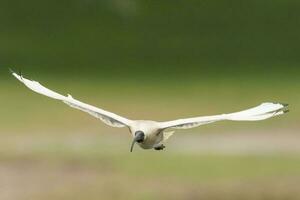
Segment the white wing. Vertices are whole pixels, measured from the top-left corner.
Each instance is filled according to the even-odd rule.
[[[287,108],[288,104],[274,103],[262,103],[262,104],[256,107],[242,111],[228,114],[224,114],[211,116],[196,117],[194,118],[180,119],[172,121],[164,122],[160,122],[160,125],[162,129],[171,128],[180,129],[184,129],[193,128],[202,125],[219,121],[223,120],[242,121],[255,121],[267,119],[288,112]]]
[[[106,124],[113,127],[123,127],[128,126],[131,122],[131,120],[125,118],[117,115],[115,114],[101,109],[81,102],[75,99],[70,95],[66,96],[64,96],[53,91],[43,86],[38,82],[29,80],[19,75],[14,72],[12,72],[13,76],[14,76],[26,86],[33,91],[38,93],[55,99],[60,100],[72,107],[88,113],[93,116],[100,119],[101,120]]]

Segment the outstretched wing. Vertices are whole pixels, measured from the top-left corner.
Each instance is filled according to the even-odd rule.
[[[12,71],[12,75],[15,77],[30,89],[37,93],[47,96],[54,99],[60,100],[72,107],[88,113],[93,116],[100,119],[101,120],[106,124],[113,127],[123,127],[128,126],[131,122],[131,120],[125,118],[115,114],[96,107],[86,104],[75,99],[70,95],[64,96],[53,91],[43,86],[38,82],[29,80],[19,75]]]
[[[170,128],[179,129],[187,129],[196,127],[202,125],[219,121],[223,120],[240,121],[255,121],[267,119],[288,112],[287,108],[288,104],[274,103],[262,103],[262,104],[256,107],[252,108],[242,111],[228,114],[224,114],[211,116],[207,116],[191,118],[174,120],[174,121],[161,122],[160,125],[162,129]]]

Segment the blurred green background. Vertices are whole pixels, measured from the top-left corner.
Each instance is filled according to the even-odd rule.
[[[108,0],[41,1],[27,0],[0,1],[0,102],[1,106],[0,129],[0,199],[155,199],[299,199],[300,167],[300,136],[299,132],[300,76],[300,2],[292,0],[232,0],[226,1],[208,0],[192,1]],[[259,122],[222,122],[188,130],[180,130],[167,142],[165,151],[159,152],[136,149],[134,153],[129,153],[130,136],[127,129],[113,129],[86,114],[72,109],[63,104],[31,92],[15,80],[8,72],[8,67],[63,94],[69,93],[78,99],[133,119],[149,119],[161,121],[193,116],[217,114],[236,111],[270,101],[289,103],[291,112],[286,115]]]

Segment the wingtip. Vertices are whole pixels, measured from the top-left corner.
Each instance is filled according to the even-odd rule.
[[[10,68],[8,68],[10,73],[14,76],[17,77],[17,76],[21,77],[21,75],[17,74],[15,71]]]
[[[9,70],[14,77],[20,81],[24,82],[23,81],[23,76],[20,74],[22,73],[18,74],[10,68],[9,69]]]
[[[279,103],[285,107],[288,107],[290,105],[287,103]]]
[[[274,104],[279,104],[285,107],[289,106],[289,104],[287,103],[277,102]]]
[[[290,112],[290,110],[286,109],[288,110],[283,110],[283,112],[284,114]]]
[[[10,68],[8,68],[9,72],[13,74],[16,73]]]
[[[287,103],[282,103],[280,102],[278,103],[284,107],[281,109],[283,113],[284,114],[290,112],[290,110],[288,108],[289,104]]]

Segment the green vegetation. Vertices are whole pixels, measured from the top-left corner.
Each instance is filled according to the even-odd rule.
[[[300,104],[300,58],[299,2],[292,0],[271,0],[231,1],[208,0],[194,1],[104,0],[100,1],[90,0],[58,1],[17,0],[2,2],[0,6],[0,93],[0,178],[0,199],[44,199],[72,200],[91,199],[191,199],[266,200],[299,199],[300,162],[297,142],[299,126]],[[113,129],[84,113],[72,109],[61,103],[33,93],[16,81],[8,72],[8,67],[21,72],[27,77],[39,81],[46,86],[63,94],[69,94],[83,101],[134,119],[151,119],[160,121],[192,116],[216,114],[236,111],[268,101],[289,103],[291,112],[284,116],[260,122],[222,122],[184,131],[177,131],[164,152],[146,151],[137,148],[133,154],[128,151],[130,139],[127,129]],[[212,135],[216,138],[230,132],[231,143],[225,147],[220,140],[221,149],[198,150],[193,149],[203,137],[198,136]],[[272,151],[262,145],[268,138]],[[235,136],[245,136],[237,141]],[[252,143],[247,143],[250,134]],[[239,148],[228,149],[231,145]],[[275,152],[276,147],[283,147]],[[176,140],[178,145],[171,144]],[[185,141],[182,145],[179,140]]]
[[[66,0],[58,1],[46,1],[29,0],[25,2],[20,0],[1,2],[0,13],[0,22],[2,26],[0,36],[1,67],[12,67],[27,73],[31,72],[36,75],[43,75],[69,77],[87,76],[99,79],[120,80],[120,79],[131,80],[147,81],[166,79],[199,79],[215,77],[258,76],[266,78],[272,77],[289,79],[299,77],[299,37],[300,33],[298,12],[299,8],[299,2],[292,0],[266,0],[238,1],[234,0],[226,1],[213,0],[193,1],[168,1],[153,2],[146,0],[139,1],[131,0],[117,0],[87,1],[77,0],[70,2]]]

